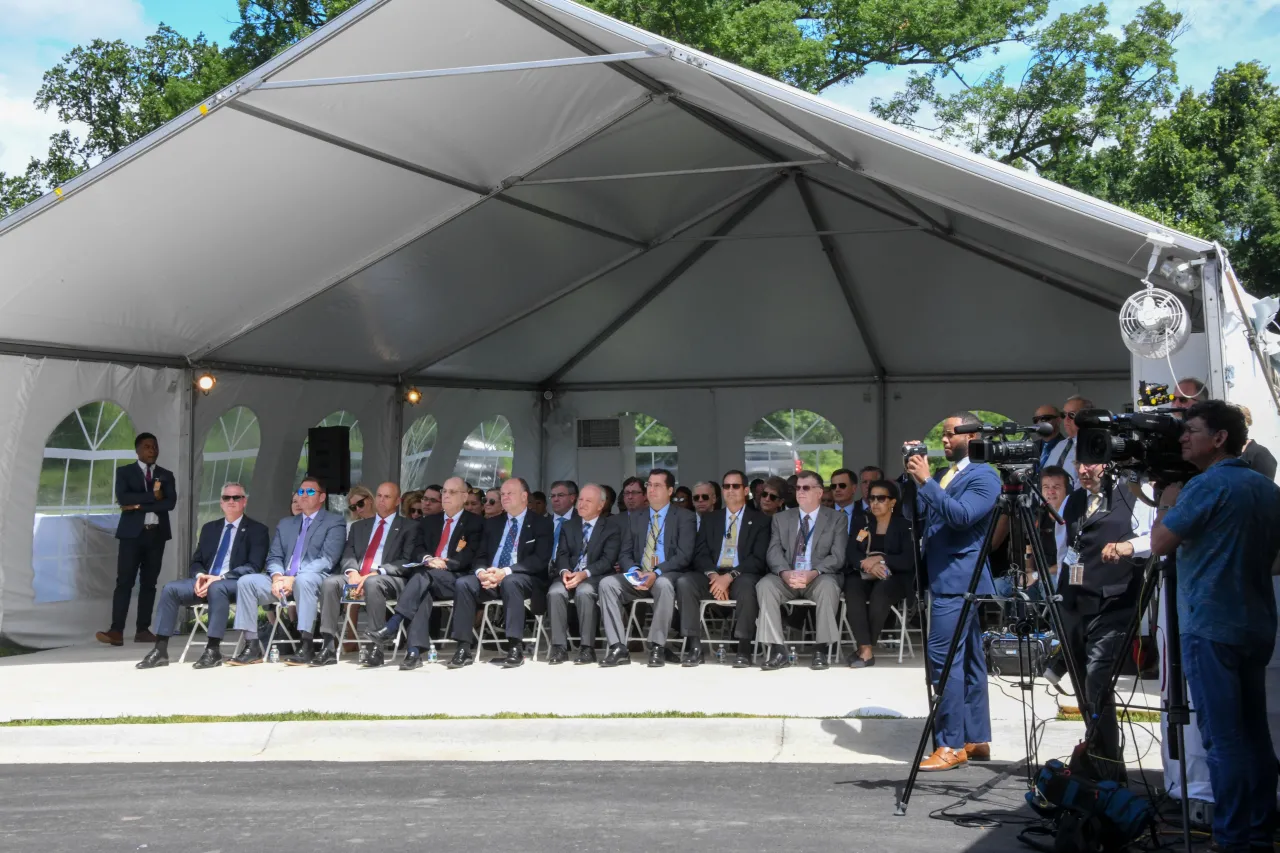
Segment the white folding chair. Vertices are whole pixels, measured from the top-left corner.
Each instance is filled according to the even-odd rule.
[[[736,600],[720,601],[713,598],[700,600],[699,617],[701,640],[704,644],[726,643],[732,643],[736,645],[736,640],[732,637],[737,617]],[[728,616],[715,617],[712,621],[719,621],[719,639],[712,637],[712,630],[708,622],[707,613],[712,606],[728,609],[732,611]],[[688,638],[682,637],[681,646],[682,655],[686,649]]]
[[[186,643],[178,662],[180,664],[184,663],[187,655],[196,638],[198,632],[208,637],[208,604],[199,603],[191,606],[193,617],[193,624]],[[231,613],[234,614],[234,601],[231,605]]]
[[[781,602],[784,617],[789,615],[796,608],[801,608],[806,610],[804,621],[799,629],[800,635],[799,639],[790,638],[786,636],[789,630],[793,631],[784,619],[783,630],[785,645],[803,647],[816,647],[821,644],[816,640],[816,622],[815,618],[817,603],[811,600],[799,598]],[[840,642],[828,643],[828,654],[832,661],[838,661],[840,652]],[[754,646],[753,660],[761,655],[762,651],[760,641],[755,641]],[[842,613],[838,612],[836,616],[840,617]]]
[[[909,616],[910,618],[909,598],[904,598],[901,604],[891,607],[891,614],[897,621],[897,629],[885,628],[878,644],[885,647],[898,647],[898,663],[903,663],[904,653],[909,655],[914,659],[914,646],[910,637]],[[847,637],[856,650],[857,641],[852,632],[847,615],[847,601],[842,604],[840,621],[842,637]],[[893,635],[886,638],[886,634]]]
[[[477,638],[477,661],[480,653],[486,643],[492,643],[497,651],[502,652],[503,639],[499,634],[491,613],[504,605],[500,599],[492,599],[484,602],[481,623]],[[533,660],[537,660],[542,640],[544,617],[540,614],[534,614],[534,623],[533,636],[521,636],[521,643],[533,642]],[[531,609],[531,601],[526,598],[524,605],[526,609]]]
[[[358,608],[367,606],[365,601],[361,599],[352,600],[344,598],[340,600],[345,609],[344,623],[342,633],[337,642],[336,659],[341,662],[344,642],[355,642],[360,645],[371,644],[371,641],[361,639],[357,631],[358,613]],[[402,622],[398,627],[394,642],[390,660],[394,661],[398,653],[402,636],[407,638],[406,626]],[[385,604],[394,611],[398,602],[394,600],[389,600]]]

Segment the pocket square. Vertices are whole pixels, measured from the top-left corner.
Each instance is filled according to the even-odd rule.
[[[537,539],[529,539],[531,540],[526,540],[525,544],[532,544],[537,541],[535,540]]]

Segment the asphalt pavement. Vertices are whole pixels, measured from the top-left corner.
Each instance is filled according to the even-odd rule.
[[[1015,765],[991,763],[938,775],[922,775],[906,817],[893,816],[894,795],[906,775],[901,765],[548,762],[323,763],[274,761],[265,763],[34,765],[0,765],[0,849],[9,853],[232,853],[238,851],[285,853],[422,850],[533,853],[595,850],[643,853],[659,850],[696,850],[701,853],[873,851],[883,853],[1029,850],[1014,838],[1031,813],[1023,803],[1024,780]],[[968,829],[929,813],[976,794],[954,814],[995,813],[1003,825]]]

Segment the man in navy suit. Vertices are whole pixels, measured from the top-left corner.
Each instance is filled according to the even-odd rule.
[[[192,558],[189,579],[171,581],[162,589],[156,644],[136,667],[140,670],[169,665],[168,642],[175,631],[180,607],[208,603],[208,642],[204,653],[194,665],[194,669],[206,669],[222,665],[221,641],[226,629],[230,605],[236,600],[237,580],[243,575],[262,571],[267,557],[269,532],[266,526],[246,516],[247,495],[241,483],[229,482],[221,488],[221,508],[225,518],[208,522],[202,527],[197,548]]]
[[[116,470],[115,494],[121,513],[115,536],[119,540],[117,578],[113,596],[111,625],[107,631],[95,634],[98,641],[115,646],[123,646],[123,634],[135,581],[139,585],[136,642],[154,642],[156,637],[150,630],[157,583],[161,570],[165,543],[172,537],[168,513],[175,508],[177,495],[175,478],[172,472],[157,465],[158,441],[152,433],[141,433],[134,439],[138,463],[125,465]]]
[[[925,559],[932,602],[928,653],[935,685],[942,668],[953,635],[959,630],[960,644],[940,702],[934,726],[935,752],[920,765],[921,771],[944,771],[963,765],[969,760],[989,760],[991,732],[986,668],[976,607],[971,607],[965,624],[961,626],[958,619],[979,557],[991,514],[1002,490],[999,475],[989,465],[969,463],[968,453],[969,436],[954,433],[959,425],[981,423],[970,411],[949,416],[943,424],[943,447],[950,466],[936,478],[930,476],[927,456],[913,455],[906,458],[906,471],[918,488],[918,515],[923,521]],[[983,565],[978,595],[995,594],[988,566]]]
[[[310,663],[313,655],[312,638],[319,607],[321,583],[337,569],[346,543],[346,527],[342,515],[323,509],[328,496],[317,478],[306,476],[297,490],[297,499],[302,511],[299,515],[287,517],[278,524],[268,551],[265,573],[244,574],[237,582],[238,605],[233,628],[244,632],[248,640],[243,649],[229,664],[235,666],[262,663],[263,652],[257,637],[257,606],[291,597],[297,605],[297,620],[301,650],[288,661]]]
[[[553,531],[551,519],[530,511],[528,484],[521,478],[512,478],[503,483],[500,492],[504,515],[487,520],[473,573],[458,577],[455,587],[452,635],[459,645],[447,667],[454,669],[473,664],[472,642],[473,626],[479,602],[501,598],[504,608],[507,653],[502,663],[505,669],[523,665],[523,632],[526,613],[523,601],[529,598],[535,613],[545,611]]]

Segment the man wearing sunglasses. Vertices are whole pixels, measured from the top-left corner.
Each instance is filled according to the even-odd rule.
[[[725,473],[721,481],[724,509],[707,513],[695,539],[693,571],[682,573],[676,582],[681,620],[681,632],[687,641],[682,663],[685,667],[698,667],[704,660],[700,624],[701,602],[708,599],[724,602],[736,602],[735,637],[738,642],[734,665],[737,669],[751,666],[752,646],[759,610],[755,586],[766,573],[770,530],[769,520],[762,512],[747,505],[746,476],[736,468]]]
[[[568,661],[568,605],[571,597],[577,612],[579,633],[579,653],[574,664],[581,665],[596,663],[595,643],[598,623],[598,594],[601,581],[612,574],[618,558],[621,542],[621,530],[609,517],[601,515],[604,504],[604,491],[598,484],[586,484],[578,497],[576,515],[564,523],[553,568],[554,578],[548,593],[548,617],[552,642],[547,663],[557,665]]]
[[[761,485],[758,494],[758,507],[767,516],[771,517],[783,509],[785,502],[785,497],[788,487],[786,481],[780,477],[772,476]]]
[[[309,664],[313,656],[313,631],[318,613],[320,591],[323,580],[337,568],[346,543],[346,527],[342,514],[324,510],[327,493],[317,478],[306,476],[296,491],[302,513],[280,520],[272,539],[266,562],[266,574],[245,574],[237,582],[238,601],[234,629],[244,631],[248,639],[241,652],[228,663],[237,666],[262,663],[263,651],[257,637],[257,607],[291,598],[297,605],[297,618],[301,649],[293,658]]]
[[[1062,428],[1066,438],[1046,457],[1042,455],[1042,460],[1045,464],[1059,467],[1066,471],[1070,479],[1068,489],[1073,490],[1079,486],[1076,476],[1076,445],[1078,430],[1075,421],[1076,415],[1083,410],[1095,408],[1093,401],[1078,394],[1068,399],[1062,409],[1063,415]]]
[[[1206,387],[1202,381],[1194,377],[1186,377],[1178,381],[1171,405],[1172,408],[1185,411],[1197,403],[1208,399]]]
[[[1049,423],[1054,430],[1052,437],[1042,440],[1038,469],[1043,469],[1051,464],[1049,460],[1053,457],[1055,451],[1066,439],[1062,432],[1064,418],[1062,413],[1057,406],[1046,404],[1037,408],[1032,419],[1033,424]]]
[[[263,571],[268,549],[269,532],[265,525],[245,515],[247,495],[241,483],[232,482],[222,485],[220,505],[224,518],[203,524],[196,550],[192,558],[189,579],[168,582],[161,592],[155,645],[137,666],[140,670],[169,665],[168,642],[176,631],[179,607],[207,604],[207,647],[193,668],[206,669],[222,665],[221,642],[225,632],[231,604],[236,601],[237,581],[240,576]]]

